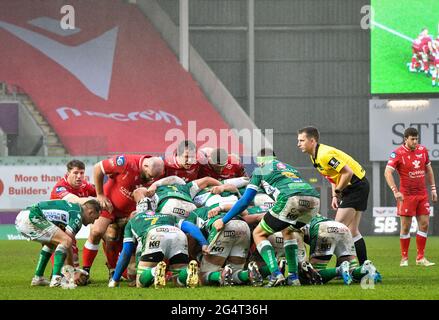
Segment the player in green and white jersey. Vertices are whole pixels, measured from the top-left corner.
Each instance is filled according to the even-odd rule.
[[[189,216],[189,213],[196,209],[197,206],[207,205],[212,205],[216,203],[233,203],[239,199],[231,193],[238,192],[237,188],[242,187],[249,182],[243,178],[239,178],[224,180],[228,184],[224,184],[217,180],[210,177],[206,177],[192,181],[186,184],[182,179],[175,176],[171,176],[162,179],[156,182],[149,188],[138,188],[133,192],[133,196],[136,202],[141,205],[142,198],[151,203],[157,212],[173,215],[180,219],[183,219]]]
[[[208,243],[198,228],[190,222],[179,219],[175,216],[171,215],[158,213],[149,210],[137,214],[130,220],[125,228],[124,237],[124,245],[117,264],[115,272],[109,283],[109,287],[113,287],[117,286],[124,270],[127,266],[132,253],[135,251],[135,247],[137,244],[137,256],[138,260],[137,271],[137,287],[147,287],[154,281],[155,287],[164,287],[166,283],[164,275],[166,270],[166,264],[163,260],[168,258],[170,270],[177,276],[177,284],[181,286],[186,285],[190,287],[195,287],[198,283],[198,265],[196,261],[189,262],[187,246],[187,236],[182,232],[186,232],[196,239],[206,253]]]
[[[209,186],[217,186],[222,185],[218,180],[208,177],[192,181],[186,184],[182,179],[174,176],[159,180],[153,184],[152,188],[139,188],[134,191],[133,194],[134,199],[138,205],[142,206],[142,200],[151,204],[154,211],[175,216],[179,219],[184,219],[188,217],[191,211],[195,210],[196,206],[193,201],[194,197],[203,189]]]
[[[16,217],[15,224],[18,231],[24,236],[30,240],[37,241],[43,245],[31,285],[33,286],[48,285],[48,281],[44,279],[44,272],[48,262],[54,251],[54,266],[50,283],[50,287],[60,287],[62,278],[61,271],[67,256],[69,257],[68,265],[72,265],[72,242],[82,225],[87,225],[93,223],[99,216],[101,209],[98,201],[91,199],[82,204],[71,203],[64,200],[56,200],[40,202],[21,211]]]
[[[264,149],[257,159],[258,167],[254,170],[249,184],[243,196],[223,218],[216,221],[213,226],[218,230],[222,230],[224,226],[230,219],[239,214],[248,206],[255,196],[259,187],[263,188],[267,194],[273,197],[277,203],[264,216],[262,220],[253,232],[253,238],[262,257],[270,269],[271,275],[267,287],[285,284],[285,278],[279,270],[274,249],[268,240],[268,236],[278,231],[283,231],[285,254],[289,272],[287,279],[287,285],[300,285],[297,273],[297,252],[298,248],[297,242],[293,237],[293,232],[308,223],[319,210],[320,202],[319,195],[315,189],[301,178],[299,172],[293,167],[277,160],[272,150]]]
[[[344,224],[319,215],[313,217],[308,225],[302,228],[304,240],[310,247],[310,262],[318,271],[322,277],[324,283],[338,277],[342,278],[345,284],[349,285],[353,279],[359,281],[372,269],[376,272],[373,276],[376,282],[381,282],[381,276],[370,260],[366,260],[363,265],[359,265],[353,240],[350,230]],[[326,268],[333,255],[337,257],[337,268]]]
[[[237,217],[228,222],[222,232],[218,233],[216,229],[212,227],[213,223],[224,216],[226,210],[231,208],[232,204],[224,205],[215,204],[210,207],[202,207],[194,210],[187,219],[194,223],[201,224],[203,232],[208,235],[209,247],[209,253],[203,256],[201,262],[200,271],[202,283],[206,285],[221,285],[244,284],[250,283],[255,286],[262,285],[262,278],[256,265],[250,265],[247,270],[243,270],[248,254],[250,243],[250,230],[248,224],[243,220]]]

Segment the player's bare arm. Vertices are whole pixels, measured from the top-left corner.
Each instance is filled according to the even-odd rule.
[[[104,194],[103,188],[104,180],[104,171],[102,166],[102,162],[97,162],[99,163],[95,164],[93,173],[96,191],[97,199],[103,209],[109,211],[110,213],[113,209],[113,206],[111,202]]]
[[[437,192],[435,182],[433,169],[431,165],[431,163],[428,163],[426,167],[426,180],[430,187],[431,197],[432,202],[437,202]]]
[[[384,173],[385,178],[387,183],[389,187],[392,191],[396,200],[398,201],[402,201],[404,200],[404,196],[403,195],[398,189],[395,182],[393,175],[394,169],[389,166],[387,166]]]

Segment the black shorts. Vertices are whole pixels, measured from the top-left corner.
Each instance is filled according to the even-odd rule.
[[[353,184],[345,188],[342,192],[341,200],[339,204],[339,208],[353,208],[357,211],[364,211],[367,209],[367,205],[370,188],[369,183],[366,177],[361,180],[359,180]]]
[[[304,224],[306,223],[299,222],[291,223],[285,222],[274,217],[269,213],[271,212],[267,212],[264,216],[263,219],[266,224],[275,232],[277,232],[281,231],[290,226],[297,230],[306,225]]]

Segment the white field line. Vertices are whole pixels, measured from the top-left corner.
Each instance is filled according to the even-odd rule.
[[[410,42],[412,42],[415,40],[399,32],[381,24],[375,21],[372,21],[372,25],[388,32],[397,36]]]

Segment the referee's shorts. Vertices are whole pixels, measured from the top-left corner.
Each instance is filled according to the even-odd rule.
[[[354,183],[345,188],[342,192],[341,200],[339,204],[339,208],[353,208],[357,211],[364,211],[367,209],[367,205],[370,188],[369,182],[365,176],[363,179],[355,181]]]

